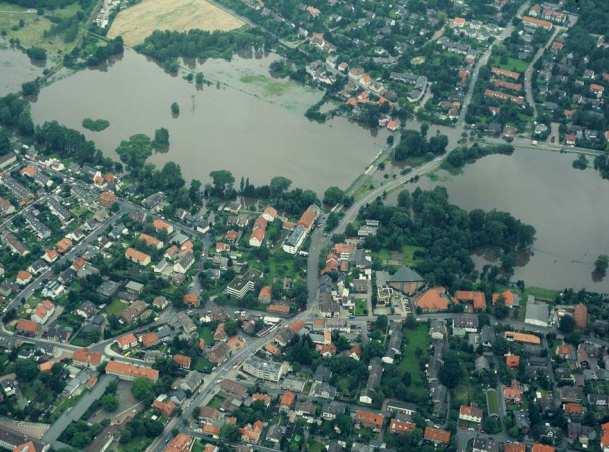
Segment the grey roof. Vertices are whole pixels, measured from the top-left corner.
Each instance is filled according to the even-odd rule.
[[[402,266],[392,275],[387,278],[387,282],[413,282],[424,281],[424,279],[414,270],[406,266]]]

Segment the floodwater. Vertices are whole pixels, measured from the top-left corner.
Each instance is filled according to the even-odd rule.
[[[452,202],[467,210],[479,208],[486,210],[495,209],[508,212],[536,228],[536,240],[534,244],[534,252],[527,264],[515,270],[514,280],[523,279],[527,284],[558,290],[569,287],[609,293],[609,276],[598,282],[593,281],[591,275],[597,255],[609,253],[609,187],[609,181],[602,179],[592,168],[582,172],[571,167],[574,155],[544,151],[518,150],[511,156],[496,155],[485,157],[473,164],[466,166],[461,174],[453,175],[440,170],[434,178],[424,177],[418,184],[425,190],[438,185],[446,187]]]
[[[171,160],[179,164],[185,177],[206,180],[210,170],[229,169],[239,181],[240,176],[249,177],[252,183],[267,183],[274,176],[285,176],[292,180],[294,185],[320,192],[332,185],[347,187],[354,178],[363,171],[384,144],[388,133],[382,131],[376,136],[343,118],[336,118],[323,125],[308,121],[304,116],[306,109],[321,99],[321,92],[286,81],[275,81],[268,76],[268,67],[274,56],[257,59],[234,58],[232,62],[209,60],[198,67],[213,84],[200,90],[180,77],[172,77],[146,58],[132,51],[127,51],[124,57],[105,70],[85,70],[66,77],[43,89],[32,107],[32,114],[36,123],[54,120],[81,131],[108,155],[112,155],[120,141],[136,133],[145,133],[152,136],[156,128],[166,127],[170,134],[170,149],[168,153],[154,155],[150,160],[159,165]],[[102,132],[91,132],[82,128],[81,123],[85,117],[110,120],[110,127]],[[174,101],[180,105],[180,114],[176,119],[171,116],[170,106]],[[229,85],[217,87],[216,81]]]
[[[31,63],[29,58],[24,53],[17,49],[9,47],[6,43],[0,40],[0,96],[4,96],[10,93],[20,91],[21,85],[25,82],[33,80],[42,74],[42,68],[36,66]]]

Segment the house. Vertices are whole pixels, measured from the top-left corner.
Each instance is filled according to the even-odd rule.
[[[169,301],[163,296],[159,296],[155,297],[152,303],[153,307],[159,310],[163,310],[166,309],[169,305]]]
[[[283,243],[282,246],[283,251],[289,254],[296,254],[302,245],[306,237],[307,233],[306,229],[302,225],[298,225],[294,227]]]
[[[258,301],[263,304],[268,304],[271,302],[272,298],[272,290],[270,286],[263,286],[260,290],[258,297]]]
[[[194,438],[186,433],[179,433],[174,437],[172,438],[165,448],[163,452],[189,452],[192,450],[194,443]]]
[[[155,332],[148,332],[143,334],[139,337],[139,339],[143,348],[150,348],[156,346],[160,341],[159,335]]]
[[[518,298],[516,294],[510,290],[506,290],[500,293],[496,292],[492,294],[492,302],[494,306],[498,301],[502,301],[505,305],[507,307],[511,308],[518,305]]]
[[[137,320],[147,311],[148,305],[142,300],[136,300],[126,308],[119,314],[119,318],[127,324],[133,323]]]
[[[153,228],[158,232],[164,232],[169,235],[173,233],[174,229],[174,227],[170,224],[163,220],[159,218],[153,220]]]
[[[138,342],[137,338],[136,337],[133,333],[128,333],[122,336],[121,336],[116,339],[116,342],[118,346],[121,351],[125,351],[137,346]]]
[[[588,311],[586,305],[582,303],[580,303],[574,306],[573,317],[574,318],[576,327],[579,329],[585,330],[588,325]]]
[[[504,386],[503,391],[503,396],[506,402],[521,403],[523,395],[523,391],[520,385],[514,380],[510,386]]]
[[[385,279],[385,283],[390,287],[406,295],[411,296],[424,286],[425,280],[414,270],[406,266],[401,266],[396,272]]]
[[[268,222],[272,222],[277,218],[278,214],[277,210],[275,209],[271,206],[267,206],[264,211],[263,210],[262,217]]]
[[[125,257],[129,260],[140,265],[145,266],[149,265],[151,261],[151,257],[147,254],[129,246],[125,252]]]
[[[556,448],[552,446],[544,444],[538,443],[534,443],[532,447],[531,448],[531,452],[555,452]]]
[[[424,439],[437,445],[448,445],[450,442],[451,433],[445,430],[433,427],[427,426],[424,431]]]
[[[280,398],[279,403],[279,410],[282,411],[289,411],[294,405],[296,398],[295,394],[291,391],[288,390],[283,393]]]
[[[56,248],[57,252],[61,254],[65,254],[67,252],[71,249],[73,244],[71,240],[67,238],[63,238],[56,243]]]
[[[260,247],[263,242],[265,237],[267,224],[267,221],[262,215],[255,220],[252,230],[249,241],[249,245],[253,247]]]
[[[260,379],[276,382],[278,382],[285,373],[287,373],[288,367],[288,363],[279,363],[272,361],[263,360],[255,356],[252,356],[245,361],[242,366],[243,371]]]
[[[188,356],[180,354],[176,354],[175,356],[174,354],[173,360],[180,368],[188,370],[191,366],[191,358]]]
[[[198,307],[200,303],[199,295],[195,292],[187,292],[183,297],[183,303],[191,307]]]
[[[32,274],[29,272],[24,270],[20,270],[22,271],[19,271],[16,277],[16,283],[19,285],[24,286],[30,283],[32,279]]]
[[[460,290],[455,292],[454,298],[458,301],[462,303],[471,303],[474,311],[482,311],[486,309],[486,305],[485,296],[483,292],[477,291],[468,291]]]
[[[372,404],[374,394],[381,381],[383,371],[382,362],[380,358],[376,357],[370,360],[369,367],[369,373],[367,382],[366,386],[361,393],[359,399],[360,403],[368,404],[368,405]]]
[[[241,439],[245,442],[252,444],[257,444],[259,441],[264,427],[264,423],[260,420],[258,420],[252,424],[248,424],[239,430],[241,434]]]
[[[454,336],[464,337],[468,333],[476,333],[478,330],[478,316],[470,314],[469,315],[465,314],[463,315],[455,316],[452,320],[452,332]]]
[[[393,418],[390,422],[389,431],[394,434],[403,434],[408,433],[416,429],[416,425],[411,422],[406,420],[402,420],[398,418]]]
[[[525,344],[536,345],[540,345],[541,341],[540,337],[534,334],[524,333],[512,331],[506,331],[504,334],[505,339],[509,341],[517,342]]]
[[[144,243],[145,245],[155,249],[158,250],[162,249],[163,245],[162,241],[150,235],[145,233],[141,233],[138,238],[138,240]]]
[[[509,443],[505,443],[504,446],[504,452],[526,452],[526,446],[524,443],[516,442],[513,442]]]
[[[609,422],[608,422],[601,424],[601,434],[600,443],[603,452],[609,452]]]
[[[45,324],[55,311],[55,305],[49,300],[45,299],[37,305],[31,317],[32,320],[40,324]]]
[[[168,418],[172,416],[176,408],[176,404],[172,401],[168,399],[166,395],[160,395],[153,401],[152,406],[164,416]]]
[[[363,427],[372,429],[373,431],[380,432],[382,429],[384,422],[384,415],[382,414],[369,411],[368,410],[358,409],[355,413],[355,421],[356,425]]]
[[[448,310],[449,300],[445,288],[441,287],[435,287],[427,290],[416,299],[415,304],[422,312],[436,312]]]
[[[472,452],[499,452],[499,444],[494,438],[487,436],[476,436],[472,443]]]
[[[40,328],[40,324],[36,322],[29,320],[19,320],[15,326],[15,331],[19,334],[26,336],[35,336],[38,332]]]
[[[225,293],[240,300],[249,292],[253,291],[256,283],[264,275],[258,269],[251,269],[246,272],[235,277],[228,285],[225,290]]]
[[[121,379],[129,381],[133,381],[137,378],[146,378],[156,383],[159,376],[159,372],[158,370],[143,366],[138,366],[117,361],[111,361],[106,365],[105,372],[108,374],[117,376]]]
[[[178,260],[173,266],[173,271],[177,273],[184,274],[191,268],[195,261],[194,254],[191,250],[180,254]]]
[[[483,411],[479,408],[474,406],[468,405],[461,405],[459,412],[459,419],[464,421],[478,423],[482,423]]]
[[[58,259],[59,255],[56,250],[52,249],[50,249],[45,251],[44,256],[43,254],[42,259],[48,263],[53,263]]]

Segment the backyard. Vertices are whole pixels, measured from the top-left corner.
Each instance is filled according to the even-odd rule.
[[[430,338],[428,332],[428,328],[427,324],[419,324],[414,330],[407,329],[404,336],[403,357],[399,364],[399,369],[402,376],[407,372],[411,375],[411,383],[410,387],[418,397],[424,398],[427,392],[425,375],[419,364],[421,360],[425,361],[429,352]],[[418,353],[422,353],[419,358]]]

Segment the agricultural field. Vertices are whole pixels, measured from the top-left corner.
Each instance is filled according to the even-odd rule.
[[[112,38],[121,35],[127,46],[133,46],[140,43],[155,30],[161,30],[184,31],[192,29],[199,29],[211,31],[229,31],[240,27],[245,24],[242,20],[213,5],[206,0],[144,0],[137,4],[120,12],[113,23],[107,35]]]

